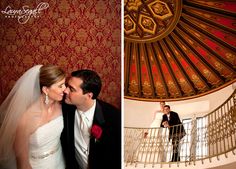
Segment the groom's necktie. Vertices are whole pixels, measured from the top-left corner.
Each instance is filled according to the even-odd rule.
[[[89,133],[88,120],[86,116],[82,113],[80,113],[80,127],[82,134],[82,135],[87,146],[89,145]]]

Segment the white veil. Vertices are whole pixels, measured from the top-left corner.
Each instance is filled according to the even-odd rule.
[[[18,121],[21,116],[27,109],[30,105],[38,99],[41,93],[40,88],[39,81],[39,77],[40,67],[43,65],[36,65],[27,71],[19,78],[7,97],[6,98],[3,102],[0,107],[0,167],[2,162],[11,158],[14,157],[13,146],[14,141],[15,137],[15,133],[18,123]]]

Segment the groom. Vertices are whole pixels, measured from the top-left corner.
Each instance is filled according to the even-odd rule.
[[[169,128],[169,140],[172,139],[172,145],[173,147],[172,160],[170,161],[175,162],[180,161],[180,155],[179,150],[180,146],[179,145],[181,140],[186,134],[184,127],[179,117],[178,113],[174,112],[175,111],[170,111],[170,107],[169,105],[165,105],[164,108],[164,114],[162,118],[161,126],[159,127],[165,127]]]
[[[62,105],[64,121],[64,129],[61,136],[61,140],[63,151],[65,157],[67,169],[121,169],[121,112],[111,105],[97,99],[101,89],[101,80],[97,73],[91,70],[79,70],[71,73],[71,77],[68,81],[68,85],[64,92],[65,94],[65,101]]]

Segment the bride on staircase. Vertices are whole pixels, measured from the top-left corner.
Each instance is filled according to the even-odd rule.
[[[57,66],[47,66],[37,65],[28,70],[27,72],[22,75],[0,107],[0,168],[3,169],[61,169],[65,169],[65,166],[61,148],[60,137],[63,126],[63,120],[60,102],[63,97],[63,92],[65,88],[65,73]]]
[[[153,156],[154,160],[158,162],[166,162],[167,160],[168,143],[169,143],[168,138],[168,134],[169,132],[167,128],[160,128],[161,124],[165,102],[163,101],[161,102],[160,103],[160,110],[157,110],[154,114],[154,118],[150,126],[150,129],[145,134],[146,143],[147,142],[149,143],[145,145],[148,147],[148,146],[152,146],[151,150],[155,150],[155,152],[152,152],[151,156]],[[155,145],[155,149],[154,147]]]

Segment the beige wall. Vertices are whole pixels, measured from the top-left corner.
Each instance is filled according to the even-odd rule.
[[[197,117],[198,117],[208,113],[215,109],[225,101],[233,92],[236,87],[236,83],[233,84],[228,86],[218,91],[208,95],[194,99],[180,101],[170,102],[165,103],[171,105],[171,110],[175,111],[179,114],[180,118],[189,118],[194,116],[195,113]],[[149,102],[132,100],[128,99],[124,99],[124,126],[127,127],[149,127],[152,121],[154,112],[160,109],[159,102]]]

